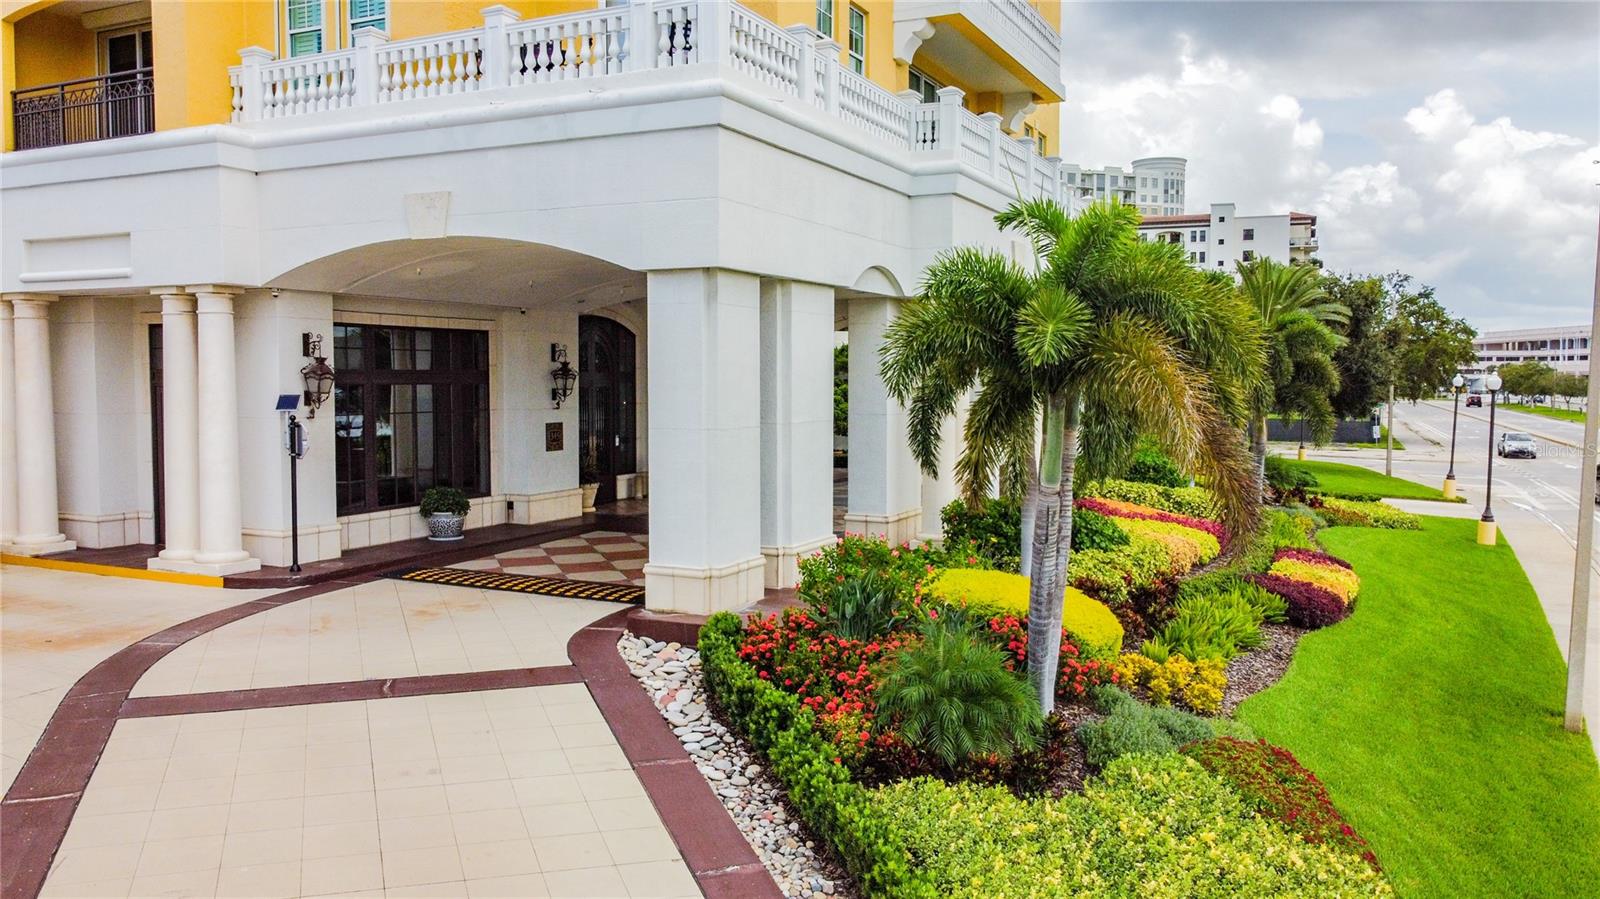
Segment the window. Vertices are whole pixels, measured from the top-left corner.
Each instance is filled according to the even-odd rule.
[[[915,67],[909,67],[909,89],[920,93],[923,103],[932,103],[937,101],[937,90],[945,86],[943,84],[933,79]],[[819,8],[819,20],[822,13]]]
[[[1218,218],[1218,222],[1221,223],[1225,223],[1226,221],[1226,217],[1224,216],[1219,216]]]
[[[1035,145],[1036,151],[1039,155],[1046,155],[1046,136],[1041,132],[1032,124],[1024,124],[1024,137]]]
[[[1248,262],[1253,261],[1255,257],[1254,251],[1249,250],[1245,250],[1242,255],[1243,261]]]
[[[1202,250],[1199,254],[1199,261],[1203,265],[1206,261],[1206,252]]]
[[[1189,254],[1189,260],[1192,264],[1197,261],[1197,254],[1192,251]]]
[[[323,7],[322,0],[288,0],[286,11],[288,31],[288,50],[290,56],[295,56],[320,53],[323,49],[323,24],[322,17]]]
[[[865,74],[867,17],[866,13],[852,4],[848,12],[849,17],[848,22],[849,33],[848,40],[849,67],[857,74]]]
[[[349,31],[352,36],[359,28],[370,27],[386,29],[387,0],[349,0]]]
[[[1225,239],[1220,237],[1217,243],[1220,246],[1225,244]]]
[[[334,397],[334,444],[337,514],[342,515],[415,505],[429,486],[454,486],[475,497],[489,494],[488,333],[479,331],[334,324],[334,365],[338,373]]]
[[[816,30],[826,37],[830,38],[834,36],[834,0],[817,0],[816,7]]]
[[[1217,268],[1218,267],[1223,267],[1224,265],[1224,261],[1219,259],[1216,263]]]
[[[1197,242],[1197,231],[1191,229],[1190,234],[1190,242]]]
[[[1254,238],[1254,229],[1250,228],[1243,229],[1242,239],[1246,241],[1252,241]]]

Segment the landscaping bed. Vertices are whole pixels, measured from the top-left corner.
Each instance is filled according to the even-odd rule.
[[[1203,489],[1108,481],[1086,490],[1074,513],[1075,532],[1054,713],[1044,719],[1021,675],[1027,664],[1027,579],[996,568],[1014,560],[1003,522],[947,522],[948,533],[999,532],[942,550],[848,537],[802,564],[804,608],[746,621],[719,613],[702,630],[699,644],[713,710],[761,759],[799,817],[835,852],[862,896],[1129,895],[1387,895],[1389,887],[1375,855],[1338,813],[1319,783],[1284,749],[1262,743],[1226,712],[1282,675],[1300,633],[1344,620],[1360,585],[1349,566],[1312,548],[1312,513],[1276,511],[1259,534],[1224,558],[1230,538],[1210,516],[1211,499]]]
[[[1396,498],[1446,501],[1441,490],[1354,465],[1316,460],[1297,461],[1280,457],[1268,457],[1268,477],[1274,488],[1281,490],[1292,489],[1298,484],[1302,493],[1354,500],[1375,500],[1383,498]]]

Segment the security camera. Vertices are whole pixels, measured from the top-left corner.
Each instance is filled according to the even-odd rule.
[[[527,315],[527,309],[519,307],[519,315]]]
[[[281,294],[281,290],[275,288],[271,290],[271,296],[274,298],[279,298]]]

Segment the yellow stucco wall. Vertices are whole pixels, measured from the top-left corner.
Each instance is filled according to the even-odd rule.
[[[281,0],[151,0],[156,81],[156,127],[162,129],[227,122],[232,98],[225,70],[239,62],[238,50],[258,45],[286,56],[287,28],[285,5]],[[53,10],[61,0],[0,0],[0,17],[5,18],[0,37],[6,103],[13,88],[95,75],[99,69],[96,38],[76,17]],[[840,61],[847,64],[849,7],[858,6],[867,16],[866,75],[891,91],[906,89],[909,68],[893,58],[893,0],[835,0],[833,38],[841,44]],[[395,40],[480,26],[486,0],[389,0],[388,31]],[[816,25],[816,0],[746,0],[753,11],[781,25]],[[324,0],[325,51],[350,46],[348,0]],[[505,0],[505,4],[527,19],[592,8],[595,0]],[[1050,153],[1059,148],[1058,110],[1051,104],[1035,112],[1028,120],[1046,134]],[[1031,0],[1049,22],[1059,25],[1061,14],[1059,0]],[[968,106],[978,112],[997,107],[998,98],[970,95]],[[930,76],[963,87],[952,73],[929,70]],[[12,124],[8,108],[4,124],[6,149],[12,148]]]

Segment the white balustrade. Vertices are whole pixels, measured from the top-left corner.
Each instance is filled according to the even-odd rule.
[[[377,28],[358,31],[353,48],[277,61],[261,47],[241,51],[242,64],[228,69],[232,120],[247,124],[367,105],[396,103],[551,82],[596,78],[704,63],[722,65],[763,92],[803,101],[795,108],[834,118],[896,149],[917,153],[941,153],[988,176],[1009,192],[1011,183],[1027,196],[1061,196],[1059,161],[1037,155],[1034,145],[1003,134],[996,114],[975,115],[963,107],[960,89],[941,88],[938,103],[921,103],[914,94],[896,95],[839,63],[839,45],[802,25],[783,30],[741,4],[712,0],[657,0],[522,21],[506,6],[489,7],[481,28],[392,42]]]

